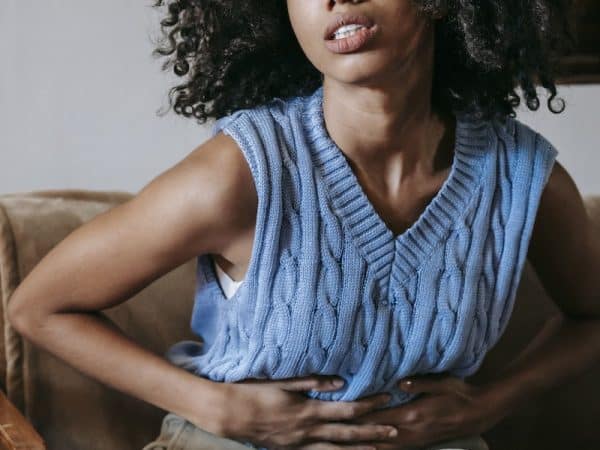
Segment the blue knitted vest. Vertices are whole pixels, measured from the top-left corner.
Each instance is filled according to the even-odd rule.
[[[455,150],[449,177],[413,225],[395,237],[363,192],[343,152],[328,135],[323,116],[323,85],[309,95],[276,99],[257,107],[239,110],[216,121],[211,133],[225,132],[237,142],[251,170],[259,199],[253,247],[245,280],[231,299],[225,298],[208,253],[197,257],[197,284],[190,328],[205,342],[181,341],[170,348],[166,356],[176,365],[214,381],[230,382],[250,378],[282,379],[315,374],[342,376],[347,384],[332,392],[309,391],[307,396],[322,400],[349,401],[383,391],[392,393],[391,408],[416,397],[397,388],[397,380],[410,375],[444,372],[463,378],[477,371],[487,351],[498,341],[508,322],[521,275],[540,198],[558,151],[542,136],[516,119],[507,118],[507,122],[475,120],[471,115],[457,115]]]

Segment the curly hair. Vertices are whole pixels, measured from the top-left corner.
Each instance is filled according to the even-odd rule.
[[[283,98],[310,94],[322,84],[323,76],[305,56],[292,29],[286,7],[278,0],[155,0],[154,8],[167,6],[167,15],[160,22],[162,34],[153,52],[154,57],[168,57],[162,66],[163,71],[172,68],[177,77],[185,77],[185,82],[169,89],[169,105],[178,114],[196,118],[201,125],[210,117],[218,118],[243,108],[250,108],[278,97]],[[478,118],[516,117],[515,109],[521,102],[516,90],[520,85],[527,107],[536,111],[540,104],[535,85],[540,84],[551,94],[547,101],[548,109],[554,113],[563,112],[565,101],[559,97],[560,108],[554,110],[553,103],[557,94],[555,80],[558,57],[573,50],[575,42],[571,28],[571,0],[412,0],[420,13],[436,18],[432,100],[433,107],[452,112],[467,112]]]

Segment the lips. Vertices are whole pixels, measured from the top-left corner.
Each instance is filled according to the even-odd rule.
[[[329,40],[333,39],[335,31],[342,26],[347,25],[353,24],[357,24],[362,25],[369,28],[373,26],[375,22],[370,18],[364,14],[352,13],[344,13],[335,16],[330,22],[327,26],[324,33],[324,39]]]

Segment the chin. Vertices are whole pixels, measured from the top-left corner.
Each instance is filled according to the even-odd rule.
[[[356,61],[344,61],[344,64],[340,64],[333,68],[329,68],[324,72],[327,77],[334,79],[340,82],[351,84],[358,84],[372,82],[380,82],[386,78],[386,74],[390,76],[393,72],[391,65],[387,66],[378,62],[371,62],[366,58],[356,58]]]

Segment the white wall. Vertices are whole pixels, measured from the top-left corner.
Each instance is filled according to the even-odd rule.
[[[0,0],[0,50],[4,66],[0,73],[0,193],[69,188],[124,190],[136,192],[158,174],[174,164],[207,138],[211,122],[201,125],[172,113],[158,118],[156,111],[167,106],[167,90],[178,80],[159,69],[162,61],[152,58],[153,39],[158,33],[158,22],[162,15],[151,7],[153,0],[106,0],[99,2],[75,0]],[[600,158],[598,154],[600,86],[559,87],[559,92],[567,103],[567,111],[555,117],[543,106],[535,114],[520,110],[517,117],[543,133],[559,150],[559,160],[572,175],[583,194],[600,193]]]
[[[554,114],[549,111],[546,105],[546,95],[540,97],[541,102],[539,110],[535,112],[530,111],[522,105],[517,114],[517,118],[540,132],[556,147],[559,152],[557,159],[571,175],[583,194],[600,194],[600,85],[584,85],[564,86],[560,85],[557,93],[566,101],[566,110],[560,114]]]
[[[156,116],[156,111],[167,106],[167,90],[177,79],[160,70],[161,61],[151,56],[153,46],[151,38],[157,35],[159,14],[150,7],[152,0],[114,0],[92,1],[70,0],[0,0],[0,52],[3,56],[4,68],[0,72],[0,192],[9,192],[56,188],[110,189],[137,191],[151,179],[183,157],[208,137],[208,126],[177,116],[172,112],[162,117]]]

